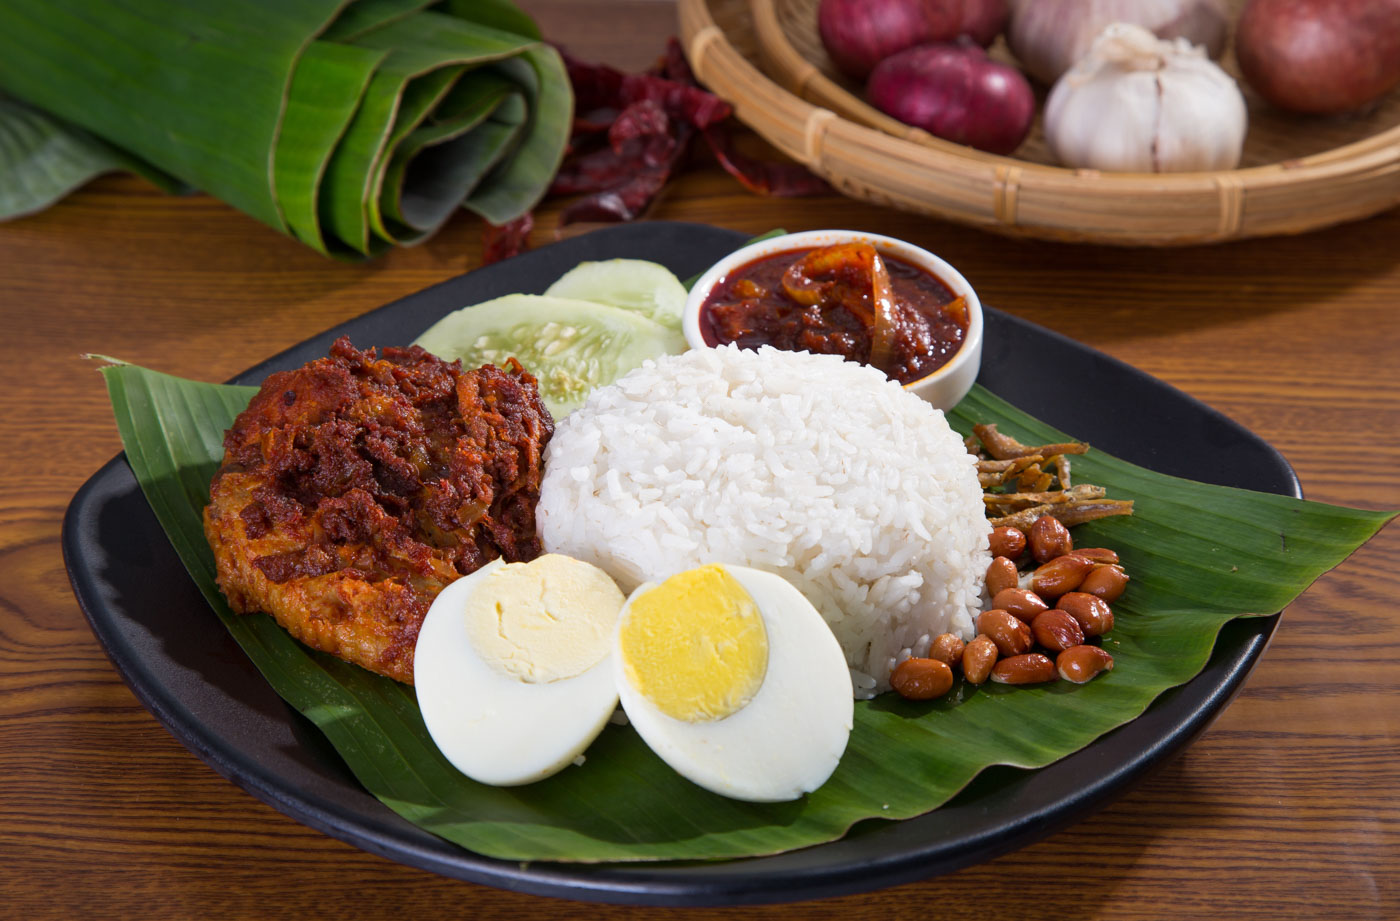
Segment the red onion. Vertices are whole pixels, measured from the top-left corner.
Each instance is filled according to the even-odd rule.
[[[822,0],[818,12],[818,24],[821,40],[836,67],[852,78],[863,81],[880,60],[913,46],[936,41],[950,41],[965,33],[984,46],[989,45],[1006,25],[1009,14],[1006,0]]]
[[[890,55],[917,44],[936,40],[935,27],[942,24],[931,21],[929,11],[923,0],[822,0],[818,13],[818,26],[822,42],[833,62],[842,72],[862,82],[879,62]]]
[[[866,94],[873,105],[900,121],[919,127],[938,137],[994,153],[1009,154],[1026,138],[1035,114],[1035,97],[1027,80],[1018,70],[989,58],[984,50],[965,40],[956,44],[930,44],[913,47],[883,60],[871,74]]]
[[[962,15],[959,33],[967,35],[978,44],[984,47],[988,47],[1006,27],[1009,19],[1010,11],[1006,0],[961,0]]]
[[[1281,108],[1312,114],[1332,114],[1357,109],[1400,84],[1400,0],[1252,0],[1241,14],[1236,36],[1236,53],[1244,78],[1261,96]]]

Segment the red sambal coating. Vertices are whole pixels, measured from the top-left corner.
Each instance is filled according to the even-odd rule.
[[[356,350],[344,336],[335,342],[329,355],[295,370],[271,374],[225,435],[223,463],[213,480],[203,525],[216,560],[219,585],[236,612],[266,611],[301,642],[399,681],[412,683],[414,646],[424,615],[441,588],[492,560],[529,561],[541,553],[534,523],[545,450],[554,422],[540,399],[535,379],[512,358],[505,370],[489,365],[468,372],[417,347]]]
[[[729,274],[713,288],[701,308],[701,333],[710,345],[733,343],[747,349],[766,344],[785,350],[832,353],[879,368],[899,383],[909,383],[932,373],[952,359],[966,337],[968,318],[966,303],[937,278],[911,263],[879,254],[869,243],[847,243],[807,250],[790,250],[762,257]]]

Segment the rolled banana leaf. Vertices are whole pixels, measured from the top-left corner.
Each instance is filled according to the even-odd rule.
[[[164,185],[199,188],[325,254],[358,258],[423,240],[462,205],[498,224],[527,212],[543,196],[563,156],[572,117],[572,94],[562,62],[524,13],[505,0],[15,0],[0,5],[0,94],[0,164],[0,220],[39,210],[91,176],[115,169],[134,169]]]

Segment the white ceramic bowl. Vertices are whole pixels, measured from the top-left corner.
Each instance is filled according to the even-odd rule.
[[[683,315],[683,333],[692,348],[708,347],[701,332],[700,310],[711,289],[729,274],[744,265],[774,253],[851,242],[871,243],[883,255],[898,257],[931,273],[967,304],[969,322],[964,341],[952,359],[937,370],[903,386],[942,410],[951,409],[969,392],[980,370],[983,334],[983,313],[977,294],[961,274],[945,261],[925,250],[895,238],[863,232],[843,230],[816,230],[785,235],[750,244],[722,259],[701,276],[690,292]]]

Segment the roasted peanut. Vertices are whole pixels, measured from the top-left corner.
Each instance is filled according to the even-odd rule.
[[[1091,637],[1101,636],[1111,631],[1114,625],[1113,613],[1108,603],[1098,596],[1081,591],[1065,593],[1057,600],[1057,607],[1071,615],[1079,624],[1085,635]]]
[[[1086,683],[1104,671],[1112,670],[1114,664],[1112,656],[1100,647],[1088,645],[1075,645],[1064,650],[1057,656],[1055,666],[1059,676],[1068,681],[1079,684]]]
[[[992,669],[991,680],[998,683],[1017,685],[1049,682],[1056,679],[1056,666],[1047,656],[1037,653],[1031,653],[1000,659]]]
[[[1074,646],[1082,644],[1084,640],[1084,633],[1077,621],[1064,610],[1052,609],[1039,614],[1031,624],[1032,633],[1035,641],[1045,648],[1057,653]]]
[[[1040,566],[1033,572],[1031,580],[1031,590],[1048,601],[1056,598],[1079,587],[1085,577],[1097,564],[1072,554],[1060,556]]]
[[[1110,548],[1074,548],[1068,553],[1099,563],[1106,563],[1115,564],[1119,562],[1118,554]]]
[[[992,607],[1003,610],[1028,623],[1041,612],[1049,609],[1049,605],[1030,589],[1008,588],[996,593],[992,599]]]
[[[1004,556],[996,556],[987,569],[985,583],[988,594],[993,596],[1003,589],[1016,587],[1018,583],[1018,573],[1015,563],[1010,559]]]
[[[1027,653],[1032,647],[1031,632],[1027,624],[1004,610],[992,609],[979,615],[976,624],[979,634],[989,637],[996,645],[1002,656],[1012,656]]]
[[[902,662],[892,671],[890,679],[892,688],[903,697],[913,700],[927,700],[939,697],[947,693],[952,686],[954,678],[952,670],[948,664],[937,659],[913,657]]]
[[[1029,545],[1033,558],[1039,563],[1044,563],[1070,552],[1073,546],[1071,535],[1066,526],[1053,516],[1043,515],[1034,521],[1027,536]]]
[[[989,539],[990,549],[994,556],[1006,557],[1014,561],[1024,552],[1027,544],[1026,534],[1015,527],[1004,526],[993,529]]]
[[[1078,587],[1079,591],[1094,595],[1110,603],[1116,600],[1121,596],[1129,581],[1129,577],[1121,566],[1114,564],[1096,564],[1084,578]]]
[[[941,661],[951,667],[960,662],[964,651],[965,644],[962,639],[952,633],[945,633],[936,637],[932,642],[927,657]]]
[[[980,635],[967,644],[962,654],[962,667],[965,680],[975,686],[984,683],[990,674],[998,658],[998,651],[995,643],[988,636]]]

